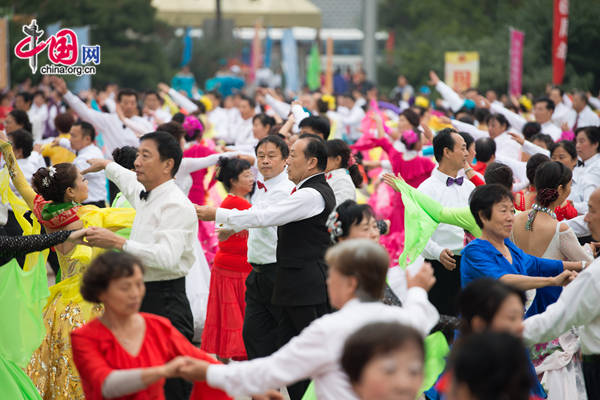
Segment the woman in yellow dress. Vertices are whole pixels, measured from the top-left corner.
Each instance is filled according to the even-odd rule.
[[[84,301],[79,292],[81,276],[95,254],[99,250],[67,242],[55,246],[60,266],[61,281],[50,288],[50,296],[43,312],[46,335],[42,344],[34,353],[26,371],[44,399],[85,399],[79,376],[72,359],[70,339],[70,332],[102,313],[102,306]],[[36,217],[45,228],[48,233],[63,230],[76,230],[90,225],[94,225],[117,230],[131,225],[136,211],[129,209],[112,209],[109,215],[94,206],[81,206],[80,203],[86,200],[88,193],[86,180],[72,163],[63,163],[47,168],[40,168],[32,177],[32,188],[27,182],[15,159],[10,143],[0,133],[0,149],[5,159],[10,177],[14,185]]]

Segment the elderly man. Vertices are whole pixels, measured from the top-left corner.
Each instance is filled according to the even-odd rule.
[[[598,258],[598,246],[594,246],[596,259],[586,268],[567,286],[563,290],[556,303],[552,304],[543,313],[530,317],[524,321],[524,338],[527,344],[533,344],[551,340],[559,336],[573,327],[583,326],[580,332],[581,348],[583,355],[583,369],[588,399],[600,399],[600,308],[598,304],[600,297],[600,258]],[[600,241],[600,187],[592,193],[589,199],[589,208],[585,218],[594,239]]]

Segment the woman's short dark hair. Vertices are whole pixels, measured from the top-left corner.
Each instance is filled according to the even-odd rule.
[[[70,113],[61,113],[56,115],[54,122],[56,129],[59,133],[69,133],[71,128],[71,127],[75,121],[73,117]]]
[[[317,160],[317,169],[321,171],[325,170],[327,166],[327,149],[324,140],[320,136],[312,134],[303,134],[299,136],[299,139],[307,139],[307,143],[303,153],[306,159],[309,159],[314,156]]]
[[[135,272],[136,265],[144,274],[144,267],[141,261],[137,257],[125,252],[108,251],[96,257],[89,267],[88,267],[83,276],[80,291],[82,296],[86,301],[94,303],[100,303],[99,297],[109,286],[111,281],[120,278],[132,276]]]
[[[240,174],[247,170],[251,168],[251,164],[246,160],[235,158],[230,158],[220,157],[218,163],[218,172],[216,178],[218,181],[222,182],[225,187],[229,192],[232,186],[232,180],[237,180]]]
[[[496,149],[496,144],[494,140],[488,137],[484,137],[476,140],[475,143],[476,156],[477,160],[485,163],[489,162],[491,158],[495,155]]]
[[[24,129],[18,129],[7,134],[11,138],[12,146],[16,149],[21,150],[24,158],[28,158],[33,150],[34,140],[32,133]]]
[[[465,142],[466,148],[469,149],[470,147],[475,141],[472,135],[467,132],[457,132],[463,139]]]
[[[470,207],[471,212],[477,224],[481,228],[483,228],[483,223],[479,214],[482,213],[484,218],[489,220],[491,218],[493,206],[498,203],[506,199],[513,201],[513,196],[511,191],[501,184],[486,184],[475,188],[472,192],[469,199]]]
[[[275,145],[280,151],[283,159],[287,159],[289,155],[289,148],[287,144],[283,138],[277,135],[268,135],[259,141],[255,148],[255,154],[257,154],[258,148],[266,143],[271,143]]]
[[[185,133],[182,124],[176,121],[172,120],[162,124],[157,127],[157,131],[161,131],[166,132],[170,134],[179,142],[184,137]]]
[[[563,164],[557,161],[550,161],[539,165],[535,174],[534,182],[537,194],[536,195],[536,202],[543,207],[547,207],[559,198],[558,187],[561,186],[566,187],[572,178],[572,171]]]
[[[522,132],[525,139],[531,141],[533,137],[541,132],[541,125],[537,122],[526,122],[522,128]]]
[[[506,126],[504,130],[507,130],[511,126],[509,122],[506,117],[502,114],[498,113],[493,113],[495,114],[491,114],[486,118],[486,122],[489,126],[489,122],[494,119],[500,125]]]
[[[185,114],[178,112],[179,113],[175,113],[172,117],[172,121],[182,124],[185,120]]]
[[[132,146],[122,146],[124,147],[114,149],[112,153],[112,157],[115,162],[121,166],[129,170],[133,170],[135,168],[134,165],[135,160],[138,154],[138,149]]]
[[[546,147],[546,149],[550,150],[554,147],[554,142],[551,136],[543,133],[539,133],[534,135],[530,138],[531,143],[532,142],[537,141],[543,142]]]
[[[474,334],[464,338],[454,346],[449,360],[448,369],[452,374],[453,380],[459,384],[465,384],[474,398],[480,399],[493,400],[509,399],[514,400],[528,400],[535,382],[530,369],[530,365],[525,347],[520,339],[508,333],[485,332],[480,334]]]
[[[452,133],[457,133],[457,131],[451,128],[444,128],[437,133],[433,140],[434,157],[438,163],[442,160],[445,147],[452,151],[454,150],[455,143]]]
[[[552,161],[545,154],[537,153],[530,157],[526,164],[526,174],[527,178],[532,185],[535,179],[536,172],[540,165],[547,162]]]
[[[401,115],[405,117],[412,127],[413,130],[417,130],[419,128],[420,122],[420,117],[416,112],[409,108],[408,108],[404,110],[398,115]]]
[[[513,172],[511,168],[504,164],[499,162],[491,162],[486,168],[484,175],[485,182],[491,184],[500,184],[507,188],[507,189],[512,190],[513,183],[514,179]]]
[[[575,145],[573,141],[567,140],[561,140],[554,145],[551,151],[551,156],[552,156],[557,148],[561,148],[565,150],[573,160],[577,160],[577,154]]]
[[[369,301],[380,300],[383,296],[386,279],[390,261],[389,256],[386,250],[378,244],[371,240],[367,239],[350,239],[339,243],[328,249],[325,259],[330,268],[335,268],[340,273],[345,276],[352,276],[357,279],[358,285],[356,295],[359,299]]]
[[[260,113],[253,116],[252,121],[259,120],[262,125],[265,126],[273,127],[274,126],[276,122],[274,118],[264,113]]]
[[[77,169],[75,165],[70,163],[60,163],[53,166],[55,171],[52,175],[48,168],[42,167],[35,172],[32,177],[32,186],[34,190],[46,200],[61,203],[65,201],[64,196],[66,191],[69,187],[73,188],[77,177]]]
[[[457,300],[457,306],[458,312],[461,317],[460,327],[461,335],[465,336],[471,334],[473,331],[471,324],[472,319],[476,316],[480,317],[485,323],[489,325],[504,302],[510,295],[516,295],[525,306],[526,297],[524,292],[502,282],[498,280],[490,278],[480,278],[469,283],[459,294]]]
[[[334,158],[340,155],[341,159],[340,167],[348,170],[355,187],[359,187],[362,183],[363,178],[361,174],[357,164],[355,163],[349,166],[349,162],[352,156],[353,157],[349,146],[343,140],[339,139],[333,139],[326,142],[328,158]]]
[[[414,328],[395,322],[376,322],[364,326],[356,331],[346,339],[343,349],[341,359],[341,366],[348,376],[351,384],[359,383],[364,369],[369,362],[375,358],[383,356],[400,349],[408,347],[414,347],[418,349],[421,355],[421,360],[424,360],[425,349],[422,335]]]
[[[32,125],[29,119],[28,114],[24,111],[16,109],[13,109],[7,114],[12,116],[15,121],[15,123],[21,126],[25,130],[29,132],[32,132]]]
[[[585,132],[584,133],[588,139],[592,144],[596,144],[598,145],[597,150],[598,153],[600,153],[600,128],[595,126],[585,126],[587,127],[578,128],[575,133],[577,137],[577,135],[581,132]]]
[[[174,177],[177,172],[182,160],[183,154],[179,143],[170,133],[161,131],[155,131],[144,135],[140,138],[140,142],[146,140],[153,140],[156,144],[161,161],[164,161],[173,158],[174,164],[170,175]]]
[[[336,238],[346,238],[350,233],[350,228],[354,225],[359,225],[365,219],[375,218],[375,213],[369,204],[357,204],[354,200],[350,200],[346,200],[336,207],[335,212],[337,214],[336,221],[340,222],[341,234]]]

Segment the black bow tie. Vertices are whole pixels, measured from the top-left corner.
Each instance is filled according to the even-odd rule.
[[[149,195],[151,191],[148,191],[142,190],[139,195],[140,200],[147,200]]]
[[[583,161],[579,160],[577,162],[577,166],[585,166],[585,163]]]

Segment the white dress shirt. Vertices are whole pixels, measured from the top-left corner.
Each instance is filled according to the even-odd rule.
[[[319,192],[313,188],[309,187],[298,189],[305,181],[317,175],[315,174],[305,179],[298,184],[294,193],[276,204],[272,204],[269,208],[252,208],[245,210],[229,209],[217,208],[215,221],[219,224],[225,224],[236,230],[241,230],[249,228],[258,228],[284,225],[291,222],[298,221],[312,217],[321,213],[325,208],[325,201]]]
[[[141,200],[139,195],[145,188],[137,179],[135,172],[127,170],[112,161],[105,169],[107,178],[115,183],[136,211],[136,215],[133,223],[130,237],[122,249],[140,258],[143,262],[146,268],[144,279],[147,282],[152,281],[171,280],[185,277],[195,261],[193,246],[197,241],[198,221],[194,206],[175,184],[174,180],[170,180],[153,189],[146,200]]]
[[[271,356],[244,362],[208,366],[207,382],[210,386],[222,389],[232,396],[239,396],[262,393],[269,389],[276,388],[310,377],[314,382],[316,397],[321,400],[351,400],[358,399],[341,367],[340,362],[344,344],[348,336],[367,324],[377,322],[398,322],[415,328],[423,335],[427,334],[438,321],[439,315],[434,306],[428,301],[426,292],[421,288],[410,289],[402,307],[390,306],[377,302],[361,302],[356,299],[350,300],[338,311],[315,320],[298,335]]]
[[[580,113],[574,111],[571,116],[571,118],[569,121],[569,125],[572,129],[575,128],[575,122],[577,122],[577,128],[580,128],[590,126],[600,126],[600,118],[587,104]]]
[[[555,109],[552,115],[552,120],[555,125],[560,126],[564,123],[568,123],[571,128],[575,117],[575,111],[570,107],[561,102],[562,103],[555,104]]]
[[[262,188],[256,187],[251,199],[252,206],[251,209],[260,209],[267,210],[275,206],[290,197],[290,193],[295,186],[292,181],[288,180],[287,170],[283,170],[279,175],[267,180],[263,180],[260,176],[259,180],[266,188]],[[247,242],[248,250],[247,254],[249,263],[256,264],[271,264],[276,262],[276,252],[278,236],[276,226],[259,228],[252,228],[248,229],[249,236]]]
[[[43,104],[41,108],[33,104],[27,112],[28,116],[32,126],[32,133],[35,143],[38,143],[42,140],[45,129],[45,124],[48,117],[48,110],[46,104]]]
[[[511,136],[505,131],[493,139],[496,145],[496,156],[511,158],[517,160],[521,160],[521,145],[510,137]],[[452,125],[459,131],[468,133],[476,140],[485,137],[490,137],[488,132],[478,129],[473,125],[456,120],[452,120]]]
[[[360,129],[361,123],[364,117],[365,117],[365,113],[357,100],[351,110],[346,109],[348,108],[340,108],[338,113],[340,118],[340,122],[343,127],[343,133],[351,140],[356,141],[361,137],[362,133]]]
[[[333,190],[334,192],[336,203],[336,207],[347,200],[352,200],[356,201],[356,188],[351,178],[347,169],[343,168],[339,168],[331,171],[325,174],[327,182]]]
[[[551,340],[566,332],[571,328],[582,326],[579,331],[582,353],[588,355],[600,355],[600,309],[597,304],[600,297],[600,257],[582,271],[573,281],[563,288],[561,295],[556,302],[548,306],[544,312],[525,319],[523,336],[525,341],[530,345]]]
[[[491,112],[499,113],[505,116],[509,122],[512,128],[519,132],[522,132],[523,126],[528,122],[525,118],[518,114],[510,110],[499,104],[493,103],[490,107]],[[541,133],[547,134],[551,136],[554,141],[560,140],[562,134],[562,130],[550,120],[541,125]]]
[[[583,166],[577,166],[573,169],[572,188],[568,199],[572,201],[574,206],[580,215],[588,213],[588,200],[594,190],[600,186],[600,153],[597,154],[585,161]]]
[[[72,152],[76,153],[76,157],[73,162],[79,170],[80,172],[88,168],[90,165],[87,161],[94,158],[104,158],[103,154],[99,147],[92,143],[76,152],[71,147],[69,139],[65,138],[61,138],[59,141],[60,146]],[[106,178],[104,170],[99,172],[89,173],[84,176],[88,181],[88,195],[87,202],[92,202],[105,201],[107,197],[106,186]]]
[[[122,122],[116,114],[102,112],[91,109],[80,99],[69,91],[62,97],[65,101],[77,114],[81,119],[92,124],[98,133],[101,133],[106,149],[106,154],[107,158],[112,158],[112,153],[115,148],[119,148],[125,146],[132,146],[137,148],[139,145],[139,140],[134,132]],[[141,120],[143,124],[147,122],[141,117],[136,115],[130,118],[134,122]]]
[[[434,199],[446,207],[465,207],[469,205],[469,197],[475,186],[465,177],[462,185],[453,184],[450,186],[445,185],[449,176],[439,171],[439,168],[435,168],[432,172],[431,176],[421,183],[418,190]],[[428,242],[423,252],[423,256],[428,259],[434,259],[439,261],[440,253],[445,249],[449,249],[458,255],[462,249],[464,244],[464,230],[457,226],[441,223],[437,228]]]
[[[208,120],[212,125],[215,132],[215,137],[219,139],[223,139],[222,136],[227,134],[229,130],[229,120],[227,111],[223,108],[217,105],[216,104],[215,108],[208,113]]]

